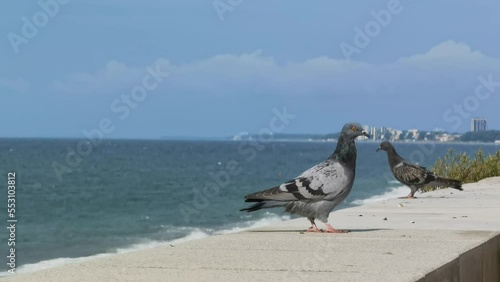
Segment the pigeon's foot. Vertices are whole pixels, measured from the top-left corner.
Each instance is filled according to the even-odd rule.
[[[311,227],[304,232],[307,232],[322,233],[322,230],[321,230],[316,226],[314,218],[310,217],[311,218],[308,218],[311,223]]]
[[[417,199],[417,197],[409,195],[408,196],[402,197],[397,197],[400,199]]]
[[[318,226],[312,225],[314,226],[312,226],[304,232],[307,232],[320,233],[324,232],[316,227]]]
[[[322,232],[327,233],[347,233],[350,231],[348,230],[335,229],[329,224],[327,224],[327,229]]]

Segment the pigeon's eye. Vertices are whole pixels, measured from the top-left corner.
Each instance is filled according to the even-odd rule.
[[[352,126],[351,129],[352,131],[356,131],[358,129],[354,126]]]

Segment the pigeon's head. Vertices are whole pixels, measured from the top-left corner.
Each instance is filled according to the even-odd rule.
[[[353,123],[349,123],[345,124],[343,128],[341,133],[343,136],[353,140],[354,139],[359,136],[363,136],[370,137],[369,134],[364,131],[362,125],[358,123],[352,122]]]
[[[392,144],[390,142],[386,141],[382,142],[377,150],[377,152],[381,150],[387,151],[391,149],[392,148],[393,148]]]

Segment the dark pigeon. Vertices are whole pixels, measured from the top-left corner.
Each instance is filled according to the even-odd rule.
[[[298,214],[307,217],[313,225],[306,231],[311,232],[324,232],[318,228],[315,223],[315,219],[318,219],[326,224],[327,228],[325,232],[334,233],[340,233],[345,231],[339,230],[335,230],[328,222],[328,217],[331,211],[346,198],[352,188],[355,176],[356,157],[357,153],[354,141],[356,137],[363,135],[368,137],[369,135],[363,131],[362,126],[358,123],[347,123],[342,130],[335,151],[328,159],[305,171],[296,178],[275,187],[262,191],[251,194],[245,196],[245,202],[255,203],[251,206],[240,211],[251,212],[266,208],[284,207],[286,212],[293,214]]]
[[[383,150],[387,152],[389,165],[394,176],[398,181],[407,186],[410,187],[411,191],[409,195],[404,198],[415,198],[414,195],[416,191],[426,186],[441,187],[450,187],[462,191],[462,182],[457,180],[444,178],[439,176],[423,167],[410,163],[397,154],[396,150],[390,142],[384,140],[376,151]]]

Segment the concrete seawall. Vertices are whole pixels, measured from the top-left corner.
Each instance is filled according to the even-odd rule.
[[[302,233],[310,225],[306,219],[297,219],[260,229],[227,235],[216,236],[175,246],[170,246],[118,255],[26,274],[19,274],[6,278],[1,281],[239,281],[308,281],[312,280],[335,281],[489,281],[495,282],[500,281],[500,176],[465,185],[463,192],[447,189],[417,195],[419,199],[411,200],[393,199],[338,211],[331,214],[330,221],[335,228],[348,229],[353,232],[345,234],[320,234]]]

